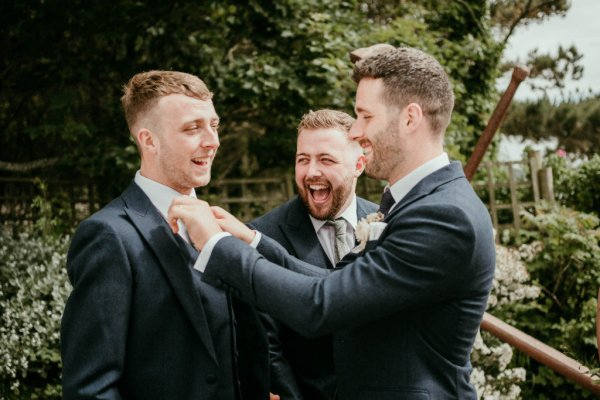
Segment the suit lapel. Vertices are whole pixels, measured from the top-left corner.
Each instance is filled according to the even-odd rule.
[[[359,222],[361,218],[365,218],[369,213],[369,211],[365,208],[365,204],[367,204],[364,200],[358,197],[357,198],[357,217]]]
[[[386,220],[390,219],[402,209],[414,202],[430,194],[440,186],[454,180],[458,179],[465,178],[463,169],[460,163],[455,161],[444,167],[430,174],[423,179],[414,187],[407,194],[393,210],[387,215]]]
[[[326,265],[328,269],[333,267],[329,259],[323,250],[317,236],[309,216],[308,211],[298,196],[290,204],[285,220],[280,224],[280,228],[294,250],[296,257],[310,264],[317,265]]]
[[[125,211],[151,250],[156,256],[175,294],[197,333],[200,337],[214,360],[217,360],[204,309],[201,301],[193,283],[192,272],[189,264],[190,260],[188,256],[189,250],[184,248],[185,244],[182,238],[180,244],[162,216],[139,187],[133,182],[122,195],[126,205]]]

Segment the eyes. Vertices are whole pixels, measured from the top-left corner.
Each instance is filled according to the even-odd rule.
[[[323,156],[318,158],[319,163],[326,165],[333,165],[338,163],[339,162],[335,159],[331,157],[327,156]],[[296,164],[299,165],[305,165],[310,163],[310,158],[305,156],[301,156],[303,157],[297,157],[296,160]]]
[[[202,125],[199,123],[194,123],[184,127],[184,131],[188,133],[193,133],[198,130],[202,128]],[[220,127],[220,125],[218,121],[214,122],[213,121],[210,125],[211,129],[215,132],[217,132]]]

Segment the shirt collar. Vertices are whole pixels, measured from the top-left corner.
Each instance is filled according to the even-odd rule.
[[[149,198],[152,203],[166,219],[168,210],[174,198],[182,196],[182,194],[171,188],[141,175],[139,170],[135,173],[134,181]],[[189,196],[196,198],[196,194],[194,189],[191,189]]]
[[[424,178],[434,172],[444,167],[450,163],[447,153],[443,152],[443,153],[423,164],[395,183],[391,186],[389,186],[389,190],[390,190],[395,202],[390,211]]]
[[[344,218],[355,230],[357,223],[357,204],[356,195],[352,193],[352,199],[350,203],[346,209],[341,213],[336,216],[336,218]],[[327,221],[314,218],[313,216],[309,214],[311,221],[316,233],[320,230]]]

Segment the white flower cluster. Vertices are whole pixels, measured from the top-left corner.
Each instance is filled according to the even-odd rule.
[[[521,390],[518,383],[525,381],[526,371],[522,368],[507,368],[513,356],[512,348],[507,343],[501,343],[490,335],[489,340],[493,345],[485,344],[482,335],[478,332],[471,355],[474,368],[470,378],[477,391],[478,399],[485,400],[515,400],[520,399]],[[540,288],[530,284],[530,278],[524,260],[531,260],[541,249],[539,244],[535,243],[527,246],[523,246],[518,250],[496,245],[496,270],[492,288],[488,303],[488,310],[500,305],[511,304],[527,299],[536,299],[540,293]]]
[[[30,236],[23,234],[15,239],[6,232],[0,232],[1,241],[0,248],[0,379],[10,386],[11,391],[17,392],[20,380],[33,370],[43,370],[43,364],[51,363],[58,365],[60,361],[59,346],[60,321],[66,299],[71,289],[67,279],[65,266],[68,238],[57,240]]]
[[[540,249],[536,244],[533,245],[523,246],[518,250],[513,249],[499,245],[496,246],[496,269],[492,289],[488,301],[488,309],[492,309],[497,306],[505,304],[512,303],[526,299],[534,299],[539,297],[540,291],[539,287],[528,284],[530,277],[526,267],[523,261],[525,259],[532,259]]]

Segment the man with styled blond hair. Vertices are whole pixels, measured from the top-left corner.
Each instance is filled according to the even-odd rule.
[[[225,293],[202,282],[201,273],[193,269],[200,257],[185,231],[173,234],[166,221],[167,209],[172,199],[182,195],[195,197],[194,188],[209,184],[212,163],[219,145],[219,118],[212,103],[212,94],[201,79],[190,74],[172,71],[151,71],[135,75],[125,86],[122,102],[130,132],[140,152],[141,165],[133,181],[121,195],[81,224],[74,235],[68,255],[67,268],[73,290],[67,302],[61,326],[61,351],[63,367],[63,399],[198,399],[241,400],[268,399],[268,363],[266,337],[256,314],[251,307],[232,300]]]

